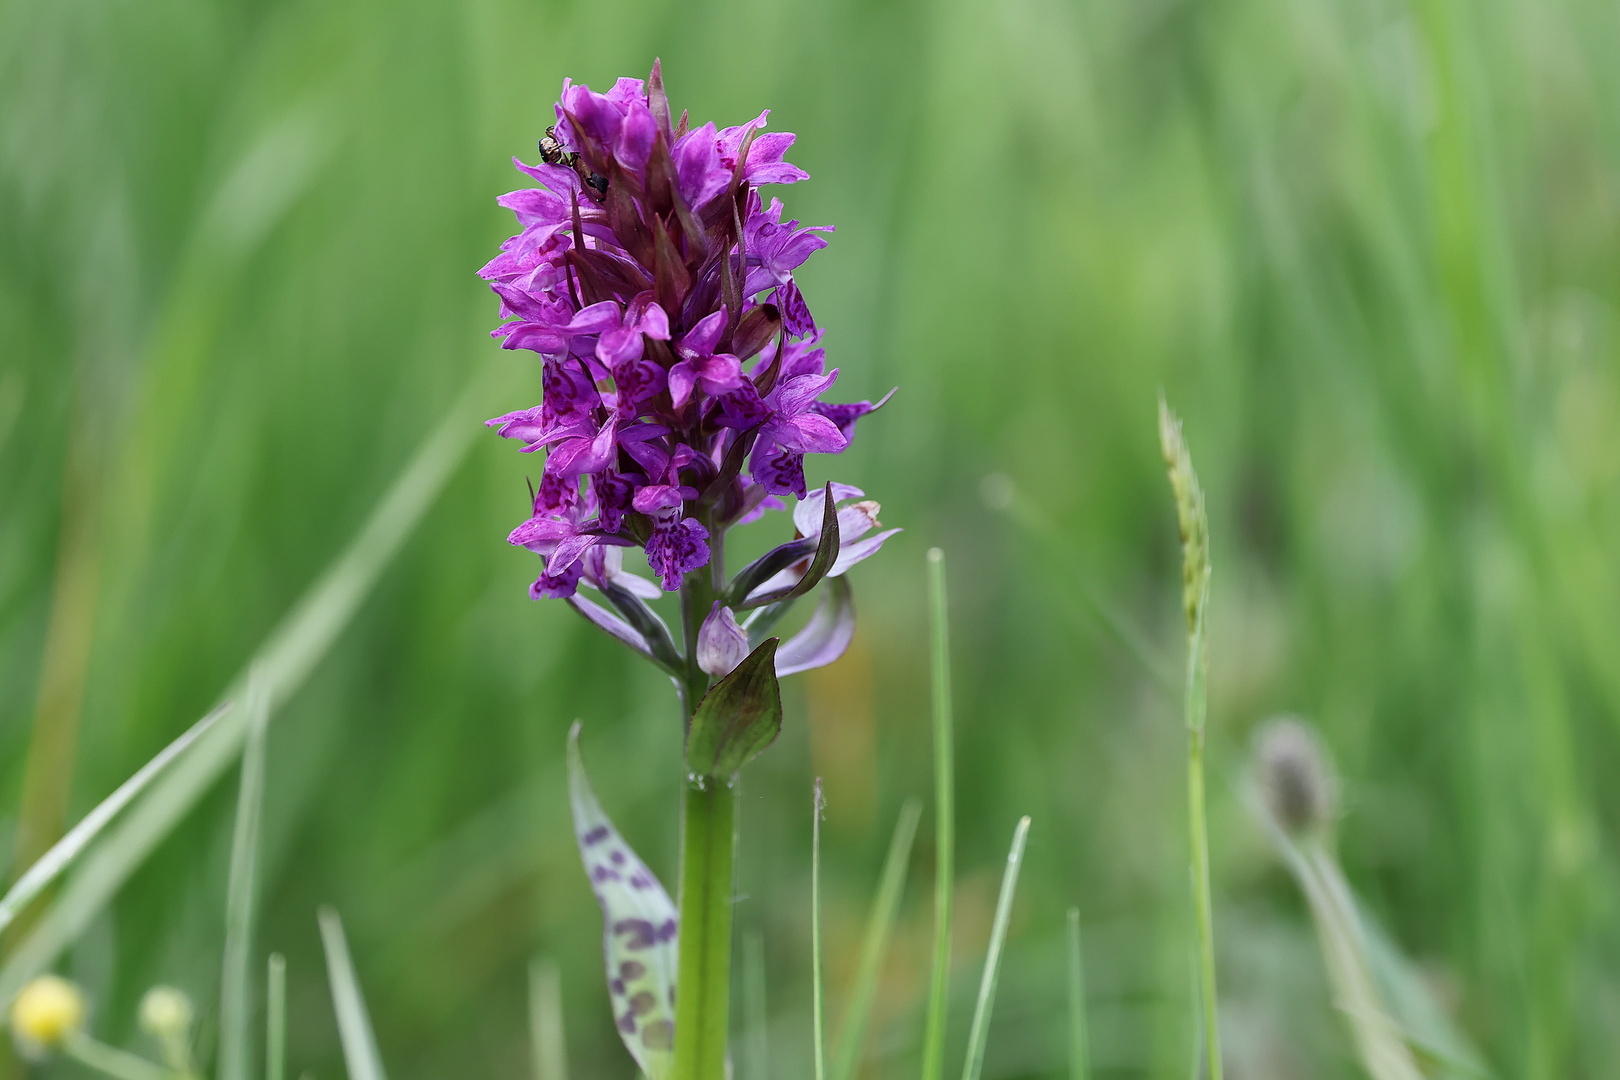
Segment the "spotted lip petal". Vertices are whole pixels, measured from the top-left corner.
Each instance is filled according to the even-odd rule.
[[[620,1037],[648,1080],[666,1080],[673,1064],[678,928],[677,909],[660,883],[619,834],[600,805],[586,775],[579,748],[580,724],[575,722],[568,736],[569,789],[575,833],[585,869],[604,917],[604,956],[611,1001]]]

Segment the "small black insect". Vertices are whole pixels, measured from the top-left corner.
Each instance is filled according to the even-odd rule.
[[[554,126],[548,126],[543,137],[538,141],[538,149],[541,159],[546,163],[555,165],[567,163],[571,167],[578,155],[566,152],[560,142],[556,139]]]
[[[605,194],[608,187],[608,179],[600,174],[592,173],[585,179],[586,185],[592,188],[600,194]]]

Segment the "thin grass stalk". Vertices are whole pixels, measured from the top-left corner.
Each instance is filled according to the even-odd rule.
[[[338,913],[331,907],[323,906],[318,913],[319,928],[326,956],[330,986],[349,1080],[387,1080],[372,1027]]]
[[[743,1003],[747,1061],[744,1073],[746,1080],[770,1080],[769,1060],[767,986],[763,932],[757,927],[750,927],[743,937],[742,956]]]
[[[891,842],[865,931],[855,979],[832,1064],[831,1080],[852,1080],[858,1065],[882,966],[895,923],[907,873],[907,868],[922,808],[921,800],[911,798],[903,805]]]
[[[1159,426],[1161,445],[1175,499],[1183,554],[1183,604],[1188,630],[1185,676],[1184,720],[1188,735],[1187,777],[1189,838],[1199,991],[1195,998],[1202,1004],[1203,1036],[1210,1080],[1222,1080],[1220,1050],[1204,770],[1207,658],[1206,625],[1211,570],[1208,523],[1204,497],[1179,422],[1161,395],[1159,402]]]
[[[1090,1057],[1083,966],[1080,913],[1078,907],[1069,907],[1067,914],[1067,973],[1069,1014],[1068,1020],[1070,1080],[1090,1080]]]
[[[529,1021],[535,1080],[567,1080],[566,1047],[562,1008],[562,988],[560,971],[556,963],[549,958],[535,957],[531,962],[529,970]]]
[[[257,668],[250,678],[245,705],[248,717],[248,730],[241,763],[238,799],[227,889],[221,989],[219,1080],[249,1080],[251,974],[250,967],[255,880],[265,776],[265,737],[271,702],[269,689]]]
[[[285,1080],[286,1042],[286,960],[280,953],[270,953],[267,963],[266,1009],[266,1080]]]
[[[989,944],[969,1036],[962,1080],[980,1080],[990,1020],[999,976],[999,969],[1031,819],[1027,814],[1018,822],[1008,855],[994,916]]]
[[[930,625],[935,782],[935,828],[936,850],[935,925],[932,972],[923,1040],[921,1080],[942,1080],[944,1044],[948,1000],[954,852],[954,775],[951,691],[949,673],[949,650],[944,552],[934,547],[927,555]]]
[[[821,861],[821,824],[824,806],[822,780],[817,776],[814,787],[812,853],[812,918],[811,925],[813,1000],[812,1007],[814,1080],[826,1080],[825,999],[822,932],[820,871]]]

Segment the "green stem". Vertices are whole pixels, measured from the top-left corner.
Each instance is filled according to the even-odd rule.
[[[725,1080],[729,1007],[729,983],[734,832],[736,792],[732,786],[711,776],[687,781],[684,798],[677,1007],[674,1076],[677,1080]]]
[[[823,953],[822,946],[820,869],[821,825],[823,806],[822,781],[818,776],[814,786],[812,866],[812,921],[811,925],[813,1000],[812,1004],[814,1080],[826,1080]]]
[[[936,547],[927,554],[931,633],[933,714],[936,797],[936,919],[932,979],[927,1007],[921,1080],[941,1080],[949,980],[954,844],[952,717],[944,553]]]
[[[1221,1080],[1222,1072],[1218,1026],[1217,998],[1204,769],[1205,716],[1207,707],[1205,681],[1207,666],[1204,638],[1204,603],[1201,599],[1194,629],[1189,639],[1185,710],[1188,733],[1188,811],[1200,984],[1209,1080]]]
[[[1090,1068],[1086,1011],[1086,998],[1083,974],[1080,913],[1078,907],[1070,907],[1067,914],[1068,948],[1069,1046],[1070,1080],[1089,1080]]]

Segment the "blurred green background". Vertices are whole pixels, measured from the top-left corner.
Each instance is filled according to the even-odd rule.
[[[922,566],[929,545],[949,552],[958,704],[960,890],[952,1046],[961,1047],[1006,843],[1020,813],[1035,818],[985,1069],[993,1079],[1064,1073],[1063,910],[1081,908],[1098,1076],[1186,1077],[1192,1059],[1176,527],[1153,428],[1159,387],[1182,413],[1213,518],[1211,824],[1225,1047],[1234,1077],[1357,1076],[1302,904],[1242,800],[1250,729],[1269,714],[1294,710],[1318,723],[1344,777],[1340,847],[1350,879],[1503,1077],[1606,1077],[1620,1052],[1620,785],[1620,7],[1597,0],[1061,0],[684,3],[367,0],[0,1],[0,808],[12,837],[36,715],[80,727],[54,773],[73,821],[213,703],[268,631],[349,539],[403,463],[487,363],[481,417],[539,401],[534,357],[494,353],[496,303],[474,273],[513,229],[494,197],[521,184],[564,74],[602,88],[662,56],[674,104],[728,125],[770,106],[812,179],[782,192],[792,216],[839,230],[802,274],[847,400],[902,389],[845,454],[810,471],[863,486],[904,533],[854,574],[863,622],[855,647],[835,668],[789,680],[785,736],[744,778],[738,925],[765,933],[773,1074],[808,1078],[808,792],[827,778],[827,946],[835,1019],[891,827],[904,799],[931,794]],[[525,965],[538,952],[560,962],[573,1075],[629,1078],[600,977],[600,920],[573,851],[561,768],[564,732],[577,716],[600,795],[633,845],[672,883],[680,728],[670,687],[564,608],[526,599],[536,560],[503,542],[524,511],[526,459],[485,433],[351,627],[272,727],[259,948],[289,955],[293,1068],[330,1078],[342,1068],[313,911],[324,901],[342,910],[386,1058],[396,1077],[528,1075]],[[178,983],[202,1002],[205,1051],[215,1018],[234,781],[228,777],[138,873],[63,964],[92,994],[98,1035],[135,1046],[134,1006],[153,981]],[[925,815],[863,1075],[914,1076],[931,925],[931,828]],[[740,542],[761,548],[788,528],[780,517]]]

